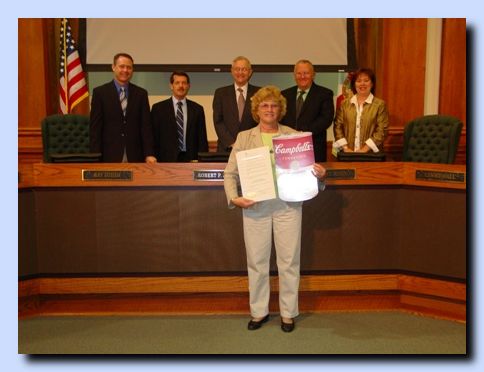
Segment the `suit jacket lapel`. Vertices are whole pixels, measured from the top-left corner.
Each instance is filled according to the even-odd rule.
[[[316,92],[316,86],[314,82],[313,82],[309,91],[306,96],[306,98],[304,101],[301,111],[300,116],[302,116],[307,107],[310,106],[315,96]]]
[[[175,129],[176,127],[176,115],[175,108],[174,106],[172,97],[169,98],[167,113],[168,117],[168,122],[172,122],[175,123]]]
[[[245,102],[244,111],[242,118],[243,122],[246,117],[251,118],[252,115],[251,110],[251,103],[250,98],[255,94],[258,89],[252,85],[248,84],[247,93]],[[236,111],[238,115],[238,109],[236,104],[237,111]]]
[[[233,85],[232,85],[228,87],[227,92],[226,99],[228,103],[228,106],[234,119],[236,119],[238,123],[238,110],[235,91]]]
[[[256,148],[264,146],[262,140],[261,135],[260,128],[257,124],[257,126],[251,129],[249,133],[250,138],[249,139],[249,144],[248,148]]]
[[[122,112],[121,105],[117,89],[115,84],[114,81],[113,81],[111,85],[110,94],[111,99],[113,107],[116,108],[116,109],[121,117],[122,117]],[[129,101],[128,99],[128,103],[129,105]]]
[[[135,104],[136,98],[136,90],[131,83],[129,83],[128,92],[128,101],[126,111],[126,118],[132,110]]]
[[[193,107],[190,100],[189,102],[188,98],[186,101],[187,105],[187,121],[186,134],[185,138],[187,143],[191,137],[190,134],[193,129],[193,124],[194,112]]]
[[[295,87],[289,91],[288,97],[288,101],[289,100],[293,101],[290,103],[295,103],[297,99],[297,92],[298,88],[297,86]]]
[[[296,106],[297,86],[288,90],[286,100],[287,98],[287,108],[286,117],[291,118],[292,118],[293,123],[291,124],[296,124],[296,113],[295,108]]]

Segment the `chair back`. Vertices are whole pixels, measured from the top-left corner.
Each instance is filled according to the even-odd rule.
[[[97,161],[97,157],[90,154],[89,131],[89,117],[84,115],[70,114],[57,114],[48,116],[42,120],[43,158],[44,162],[82,162]]]
[[[427,115],[410,121],[405,127],[404,134],[403,161],[412,162],[445,163],[450,164],[454,162],[456,156],[463,123],[457,118],[452,116],[438,115]]]

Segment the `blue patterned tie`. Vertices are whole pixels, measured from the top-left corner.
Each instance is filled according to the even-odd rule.
[[[182,108],[182,103],[180,100],[177,104],[176,120],[178,137],[178,147],[180,151],[184,151],[184,120]]]
[[[127,100],[126,92],[124,87],[121,87],[119,97],[123,114],[123,116],[126,116]]]

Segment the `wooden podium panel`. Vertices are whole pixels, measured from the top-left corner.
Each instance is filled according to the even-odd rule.
[[[24,286],[38,281],[52,280],[58,284],[63,280],[81,281],[73,288],[83,288],[89,293],[96,292],[88,280],[129,281],[128,288],[147,282],[142,278],[153,278],[155,283],[164,278],[178,278],[186,284],[193,283],[194,288],[213,288],[205,283],[202,278],[225,278],[227,289],[233,279],[238,283],[246,274],[246,262],[243,238],[241,210],[228,210],[222,180],[202,181],[194,179],[194,171],[221,172],[226,165],[219,163],[162,164],[34,164],[19,171],[19,279]],[[304,203],[301,263],[303,278],[321,278],[349,275],[352,279],[341,287],[350,292],[357,289],[351,284],[370,274],[380,276],[369,288],[394,294],[402,288],[415,288],[419,285],[404,285],[400,283],[412,283],[415,277],[438,281],[463,286],[467,278],[466,205],[466,166],[390,162],[384,163],[325,163],[332,178],[328,178],[326,190],[313,199]],[[131,180],[82,180],[82,170],[110,172],[131,171]],[[393,275],[402,275],[409,279],[393,281],[390,287],[377,287]],[[309,289],[314,279],[303,279],[301,284]],[[39,284],[33,291],[42,295],[42,288],[53,288]],[[443,288],[434,291],[438,306],[442,306],[438,299]],[[410,305],[416,301],[408,292],[405,299]],[[308,291],[325,291],[325,284]],[[271,263],[271,271],[276,272],[274,254]],[[429,295],[422,289],[423,297]]]
[[[20,219],[20,277],[43,275],[75,275],[197,273],[238,273],[246,271],[245,252],[243,240],[241,210],[228,210],[222,181],[194,181],[193,172],[198,170],[221,171],[226,164],[151,164],[34,164],[30,185],[22,185],[19,193]],[[461,279],[466,279],[466,216],[465,167],[409,163],[327,163],[327,170],[352,170],[354,179],[328,179],[326,190],[303,205],[302,272],[405,271]],[[113,172],[127,170],[133,173],[131,181],[111,180],[83,181],[80,173],[86,169]],[[442,174],[448,178],[455,174],[464,174],[463,182],[437,182],[434,178]],[[430,171],[431,180],[412,180],[417,170]]]

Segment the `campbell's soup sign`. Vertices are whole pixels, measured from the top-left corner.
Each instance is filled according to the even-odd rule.
[[[289,169],[297,169],[314,164],[314,155],[312,137],[312,133],[304,132],[299,134],[284,136],[273,137],[273,147],[276,160],[276,165],[282,168]]]
[[[279,198],[286,201],[302,201],[310,199],[316,196],[318,192],[318,185],[316,177],[312,173],[314,161],[314,154],[312,136],[311,132],[303,132],[290,135],[280,136],[273,138],[273,145],[275,160],[278,191]]]

